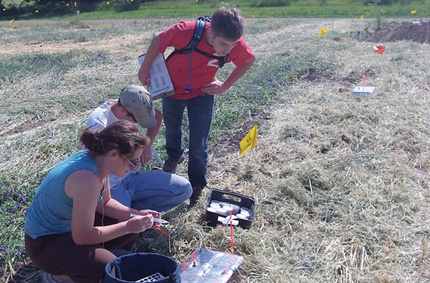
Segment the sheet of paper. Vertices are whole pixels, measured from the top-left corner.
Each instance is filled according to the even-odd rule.
[[[163,54],[159,53],[150,68],[150,83],[148,89],[153,99],[159,99],[163,97],[172,95],[174,94],[174,90],[172,82],[167,68]],[[138,61],[140,65],[143,63],[145,55],[138,56]]]
[[[365,96],[369,96],[374,93],[375,89],[376,89],[375,87],[367,86],[357,86],[353,89],[352,94],[354,95]]]
[[[219,283],[227,283],[232,277],[243,261],[243,257],[228,253],[201,248],[193,252],[182,266],[181,277],[182,283],[210,283],[214,282]]]

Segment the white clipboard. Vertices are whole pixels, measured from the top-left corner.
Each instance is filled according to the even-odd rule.
[[[166,65],[164,55],[159,53],[156,57],[150,68],[150,83],[148,89],[151,95],[152,99],[156,100],[164,97],[173,95],[175,93],[171,79]],[[145,54],[138,57],[138,61],[140,65],[144,62]]]

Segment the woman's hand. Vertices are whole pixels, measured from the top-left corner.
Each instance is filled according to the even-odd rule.
[[[161,213],[158,212],[153,210],[145,209],[146,210],[141,210],[136,214],[141,215],[146,215],[150,214],[151,215],[155,218],[159,218],[161,217]]]
[[[148,214],[144,215],[137,215],[131,218],[127,221],[127,227],[131,234],[132,233],[139,233],[144,231],[154,226],[153,215],[151,214]]]
[[[155,218],[161,218],[161,213],[158,212],[153,210],[139,210],[141,211],[137,211],[137,213],[133,213],[130,215],[133,219],[135,217],[146,216],[152,216],[152,219]],[[156,228],[160,227],[160,224],[152,220],[153,224],[152,225],[152,226],[148,228]],[[148,229],[147,227],[146,229]]]

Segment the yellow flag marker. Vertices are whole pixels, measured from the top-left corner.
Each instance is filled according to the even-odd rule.
[[[35,13],[38,13],[39,11],[40,10],[35,10]]]
[[[111,3],[109,1],[105,4],[109,5]]]
[[[14,20],[15,19],[13,19],[8,22],[11,24],[13,24]]]
[[[68,4],[67,2],[66,7],[69,7],[69,3]]]
[[[319,36],[320,35],[327,33],[328,33],[328,32],[327,28],[324,28],[319,31],[318,32]]]
[[[416,10],[413,10],[409,13],[413,14],[416,14]]]
[[[3,11],[6,11],[6,8],[3,8]]]
[[[257,131],[258,125],[255,125],[249,132],[242,140],[240,143],[241,153],[240,151],[240,156],[241,156],[247,151],[251,148],[256,146],[257,144]]]
[[[365,19],[363,18],[365,17],[363,13],[360,18],[361,19]]]

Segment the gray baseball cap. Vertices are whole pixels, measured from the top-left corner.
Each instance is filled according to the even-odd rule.
[[[129,85],[123,89],[120,95],[119,100],[122,106],[129,112],[133,115],[139,125],[145,128],[149,128],[154,127],[157,123],[155,116],[155,112],[153,108],[153,104],[151,96],[147,89],[145,87],[136,85]]]

